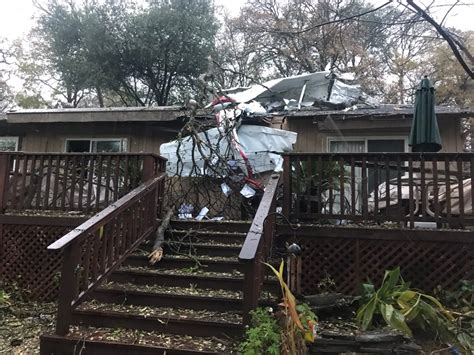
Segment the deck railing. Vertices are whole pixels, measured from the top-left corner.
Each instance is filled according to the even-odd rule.
[[[244,281],[243,304],[243,316],[245,325],[250,323],[250,311],[257,308],[264,281],[265,270],[266,266],[262,263],[267,261],[271,255],[273,237],[275,230],[276,217],[275,213],[276,207],[276,194],[278,185],[280,178],[280,174],[274,174],[270,178],[268,183],[265,188],[264,194],[243,245],[239,255],[239,260],[244,263]]]
[[[315,221],[339,224],[351,222],[396,222],[414,228],[417,222],[432,222],[439,226],[444,224],[450,227],[459,228],[474,224],[474,181],[471,177],[474,173],[474,154],[470,153],[306,153],[292,153],[284,155],[284,214],[294,221]]]
[[[73,311],[107,276],[111,272],[148,236],[156,229],[159,208],[162,201],[165,173],[161,171],[159,175],[144,183],[49,246],[48,250],[63,254],[61,273],[56,331],[57,335],[65,335],[68,331],[72,321]]]
[[[128,193],[159,171],[164,171],[166,160],[158,155],[138,153],[36,153],[13,152],[9,153],[0,153],[0,210],[52,210],[89,212],[99,211]]]

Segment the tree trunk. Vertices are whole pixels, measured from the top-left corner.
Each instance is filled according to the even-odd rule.
[[[99,105],[100,108],[104,107],[104,103],[103,94],[101,89],[98,85],[96,88],[97,93],[97,97]]]

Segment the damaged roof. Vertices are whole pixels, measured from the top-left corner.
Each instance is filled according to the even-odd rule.
[[[413,116],[414,105],[380,104],[377,99],[366,94],[355,81],[355,76],[349,73],[337,73],[328,71],[318,72],[271,80],[262,84],[256,84],[248,88],[232,88],[227,91],[228,96],[240,103],[260,104],[260,111],[251,112],[252,106],[247,109],[249,116],[261,115],[263,110],[268,116],[279,116],[299,118],[311,118],[316,121],[330,118],[338,120],[353,119],[386,120],[395,119],[404,119],[411,120]],[[474,116],[474,109],[448,106],[436,106],[435,110],[438,117],[461,118]]]
[[[382,120],[405,119],[409,120],[413,119],[414,105],[383,104],[376,107],[365,107],[359,108],[356,106],[343,110],[327,110],[316,107],[303,108],[298,110],[279,112],[278,114],[286,117],[299,118],[310,118],[316,121],[320,121],[329,118],[338,120],[355,119]],[[465,118],[474,116],[474,109],[470,108],[464,108],[449,106],[436,106],[435,111],[438,118]]]
[[[6,113],[7,123],[52,123],[61,122],[65,123],[74,122],[84,123],[93,122],[170,122],[187,116],[187,110],[181,106],[164,106],[162,107],[122,107],[100,108],[72,108],[50,109],[40,109],[11,111]]]

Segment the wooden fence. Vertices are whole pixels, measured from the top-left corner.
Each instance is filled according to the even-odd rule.
[[[434,222],[438,227],[444,223],[451,227],[460,228],[474,224],[474,179],[470,179],[474,172],[474,153],[353,153],[349,154],[329,153],[292,153],[284,156],[284,213],[294,221],[311,221],[330,222],[334,224],[344,224],[348,222],[396,222],[413,228],[416,222]]]

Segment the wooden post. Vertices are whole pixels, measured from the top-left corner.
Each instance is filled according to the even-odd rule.
[[[283,204],[282,209],[283,215],[289,219],[290,218],[290,214],[289,212],[291,208],[291,182],[290,175],[291,173],[290,158],[287,154],[283,156],[284,161],[283,166]]]
[[[10,165],[10,160],[8,154],[0,154],[0,214],[3,214],[7,205],[7,199],[8,185]],[[3,243],[4,233],[4,225],[0,223],[0,261],[3,257],[3,251],[4,247]],[[0,269],[0,277],[3,273],[3,270]]]
[[[146,155],[148,156],[144,156],[143,161],[142,182],[142,183],[147,181],[151,179],[155,176],[155,170],[154,168],[155,164],[155,160],[153,156],[151,155]]]
[[[250,312],[258,307],[258,297],[256,297],[257,290],[255,289],[258,287],[255,272],[254,263],[255,265],[255,260],[249,260],[244,262],[244,276],[243,299],[243,323],[250,326],[251,322],[251,316]]]
[[[69,328],[72,321],[72,311],[73,309],[72,304],[76,295],[77,289],[77,277],[76,270],[80,260],[80,245],[77,243],[69,244],[64,251],[62,264],[58,303],[58,309],[56,325],[56,334],[62,336],[66,335],[69,331]]]
[[[2,153],[4,154],[0,154],[0,213],[3,214],[7,205],[7,201],[8,195],[7,197],[9,177],[10,167],[10,155],[6,153]]]

